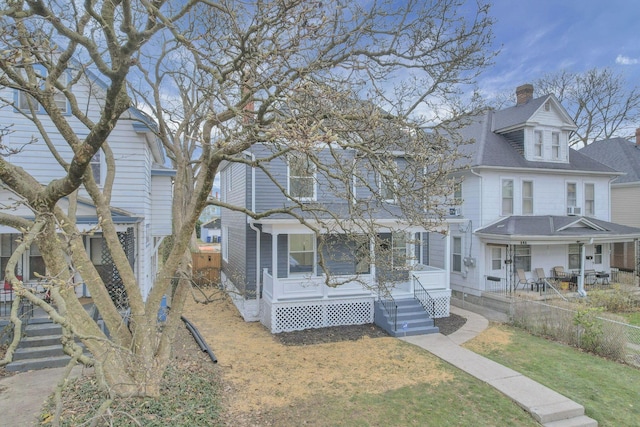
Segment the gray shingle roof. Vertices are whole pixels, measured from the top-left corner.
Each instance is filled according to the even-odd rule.
[[[552,95],[547,95],[530,100],[524,104],[518,105],[495,112],[493,122],[493,126],[495,130],[505,129],[513,126],[525,123]]]
[[[580,152],[595,159],[597,159],[601,162],[618,171],[626,173],[626,175],[618,177],[613,184],[636,182],[640,182],[640,148],[634,143],[623,138],[611,138],[613,139],[602,140],[594,142],[581,149]]]
[[[492,235],[496,237],[539,237],[596,238],[632,238],[640,236],[640,228],[631,227],[591,218],[576,216],[511,216],[476,231],[477,234],[486,235]]]
[[[513,147],[505,137],[492,131],[491,124],[501,112],[488,111],[487,113],[477,117],[461,131],[463,138],[475,141],[470,144],[460,145],[459,150],[466,158],[459,162],[459,166],[468,165],[472,167],[483,166],[503,167],[527,169],[541,169],[611,173],[615,173],[615,170],[578,151],[570,149],[569,156],[569,163],[564,163],[529,161]],[[548,99],[543,97],[531,101],[527,104],[535,105],[534,101]],[[503,111],[512,110],[512,108]]]

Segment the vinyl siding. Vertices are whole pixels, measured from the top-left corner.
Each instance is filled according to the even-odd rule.
[[[638,214],[640,211],[640,184],[633,187],[612,187],[611,194],[611,208],[612,222],[635,227],[640,227],[640,215]]]

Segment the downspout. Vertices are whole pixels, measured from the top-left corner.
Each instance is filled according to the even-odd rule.
[[[261,232],[250,219],[250,217],[247,217],[249,227],[256,232],[256,298],[257,308],[254,317],[260,317],[260,305],[261,275],[260,267],[261,263],[260,249],[261,245]],[[255,213],[255,167],[252,166],[251,171],[251,211]],[[252,164],[255,160],[255,155],[252,153],[248,153],[251,156]]]

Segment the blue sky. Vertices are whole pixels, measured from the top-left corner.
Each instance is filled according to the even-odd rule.
[[[501,47],[501,51],[495,61],[495,65],[480,77],[480,86],[485,95],[508,91],[523,83],[529,83],[547,73],[563,70],[578,72],[597,67],[608,67],[623,74],[629,84],[640,86],[640,0],[492,0],[491,14],[495,19],[494,31],[496,47]]]

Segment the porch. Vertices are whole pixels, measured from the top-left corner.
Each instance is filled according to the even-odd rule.
[[[448,276],[445,270],[430,266],[419,265],[416,269],[408,271],[408,280],[385,286],[388,292],[383,292],[377,282],[375,274],[347,275],[332,276],[328,283],[326,275],[300,277],[274,278],[267,268],[262,271],[263,284],[261,306],[261,321],[272,333],[344,325],[366,324],[375,322],[375,301],[391,301],[388,307],[395,306],[395,313],[389,313],[397,324],[397,302],[407,300],[418,300],[423,307],[431,307],[426,311],[431,318],[449,316],[449,307],[451,292],[448,286]]]

